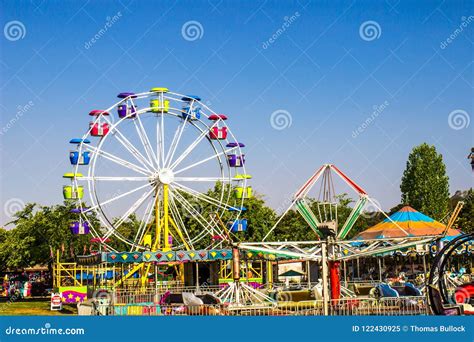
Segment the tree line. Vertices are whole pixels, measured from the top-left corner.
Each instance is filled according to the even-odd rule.
[[[55,254],[59,251],[62,261],[73,261],[76,255],[86,255],[99,248],[92,243],[89,235],[72,235],[69,229],[70,222],[78,217],[69,211],[75,207],[74,203],[66,201],[62,205],[44,206],[32,203],[28,204],[20,211],[14,214],[13,220],[0,230],[0,271],[15,270],[30,266],[51,264],[54,260]],[[449,181],[442,157],[433,146],[423,144],[414,148],[410,154],[401,182],[401,202],[385,214],[390,215],[406,204],[439,221],[445,221],[449,213],[460,200],[466,202],[455,225],[464,232],[473,232],[474,196],[472,188],[464,191],[456,191],[452,197],[449,196]],[[274,210],[265,204],[264,195],[256,194],[251,198],[245,200],[246,211],[244,215],[249,224],[247,232],[236,233],[236,238],[242,241],[261,241],[275,223],[280,217]],[[316,235],[310,228],[298,212],[290,210],[269,237],[270,241],[307,241],[317,239]],[[379,222],[385,217],[381,212],[359,216],[348,238],[352,238],[358,233]],[[354,201],[345,194],[340,194],[338,198],[337,219],[341,226],[351,211]],[[132,239],[140,223],[136,216],[132,215],[118,229],[123,237]],[[192,236],[203,228],[189,215],[183,215],[185,225]],[[205,202],[199,204],[199,211],[204,218],[211,214],[211,206]],[[124,251],[130,249],[126,244],[116,239],[112,239],[111,245],[114,249]],[[209,190],[207,195],[216,198],[222,191],[222,184],[217,183],[214,188]],[[309,204],[314,213],[318,211],[318,200],[308,199]],[[209,241],[202,241],[194,246],[195,249],[205,248]],[[91,215],[92,222],[98,224],[98,219]],[[223,189],[227,193],[233,189]],[[225,213],[222,219],[226,222]]]

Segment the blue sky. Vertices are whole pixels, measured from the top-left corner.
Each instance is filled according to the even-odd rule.
[[[62,202],[62,174],[70,169],[68,158],[68,140],[86,131],[89,110],[108,107],[116,101],[116,94],[123,91],[145,91],[155,86],[165,86],[178,93],[197,94],[215,111],[228,114],[231,130],[246,146],[248,172],[253,175],[252,184],[275,209],[281,210],[284,202],[322,163],[331,162],[352,177],[387,209],[397,204],[400,198],[399,183],[409,151],[422,142],[433,144],[443,154],[450,180],[450,191],[472,187],[472,173],[466,157],[473,142],[473,123],[469,123],[473,113],[473,61],[474,21],[472,1],[245,1],[193,1],[169,2],[120,0],[115,1],[1,1],[1,19],[4,30],[0,42],[1,98],[0,169],[1,203],[0,224],[6,221],[13,208],[27,202],[50,204]],[[271,122],[272,114],[291,120],[291,124],[275,129]],[[184,29],[190,25],[197,29],[197,37]]]

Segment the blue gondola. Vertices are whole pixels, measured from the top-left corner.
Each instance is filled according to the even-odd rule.
[[[229,221],[227,227],[233,232],[243,232],[247,231],[247,228],[248,224],[247,219],[236,219],[238,220]]]
[[[228,208],[228,211],[233,212],[242,212],[247,210],[247,208],[245,207],[232,207]]]
[[[89,151],[82,151],[80,156],[78,150],[74,150],[76,151],[70,151],[70,156],[69,154],[70,161],[72,165],[88,165],[90,161],[91,155]],[[70,140],[70,144],[75,144],[79,146],[81,144],[89,144],[91,140],[85,139],[83,139],[75,138]]]
[[[182,118],[184,119],[188,118],[188,120],[198,120],[201,118],[201,114],[202,110],[197,101],[201,101],[201,97],[194,95],[188,95],[183,97],[180,99],[186,103],[183,104],[182,113]]]

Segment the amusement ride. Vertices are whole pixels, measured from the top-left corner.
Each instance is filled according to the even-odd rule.
[[[71,183],[63,186],[63,198],[74,205],[70,213],[76,216],[69,226],[73,235],[88,235],[99,248],[91,256],[77,256],[77,266],[68,269],[57,260],[55,268],[55,285],[61,288],[64,278],[72,277],[74,286],[83,285],[84,267],[98,266],[98,285],[113,291],[132,285],[145,289],[153,278],[156,292],[159,279],[164,283],[172,276],[183,283],[186,277],[194,277],[194,284],[199,288],[199,263],[220,263],[214,270],[222,275],[215,296],[230,308],[255,307],[275,307],[278,301],[273,294],[274,262],[293,260],[305,262],[320,265],[322,270],[317,291],[323,303],[323,314],[327,315],[333,304],[342,298],[354,298],[354,292],[341,284],[341,265],[356,259],[433,246],[440,252],[434,262],[429,279],[429,297],[435,313],[442,314],[454,291],[446,291],[444,268],[452,250],[449,243],[443,250],[440,243],[454,223],[463,205],[460,201],[443,229],[432,235],[415,236],[392,217],[387,215],[365,190],[333,164],[323,164],[296,192],[289,206],[260,242],[242,242],[238,235],[247,231],[249,223],[245,217],[246,201],[252,197],[252,188],[248,183],[251,176],[246,173],[244,147],[231,130],[227,115],[215,113],[198,96],[176,94],[162,87],[141,93],[120,93],[118,102],[105,109],[91,110],[88,130],[82,137],[69,140],[74,147],[69,154],[72,171],[63,175]],[[372,207],[399,231],[396,237],[385,237],[348,239],[357,221],[368,206]],[[291,210],[297,211],[314,235],[313,241],[270,241],[272,234]],[[345,221],[338,222],[338,199],[333,181],[337,177],[352,189],[357,199]],[[451,242],[460,244],[472,240],[472,233],[470,238],[456,238]],[[192,263],[196,265],[194,273],[184,266]],[[410,288],[416,296],[422,296],[419,290]],[[255,278],[248,278],[252,270]],[[262,291],[265,282],[268,291]]]

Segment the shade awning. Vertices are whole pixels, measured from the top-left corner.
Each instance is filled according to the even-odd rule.
[[[446,227],[445,225],[420,212],[417,211],[409,206],[404,207],[381,222],[357,235],[356,239],[362,240],[369,239],[397,238],[430,236],[442,234]],[[462,234],[459,230],[453,229],[449,229],[446,235],[447,239]]]
[[[305,273],[294,270],[289,270],[280,274],[279,275],[279,276],[284,277],[293,277],[298,276],[300,277],[305,275]]]

